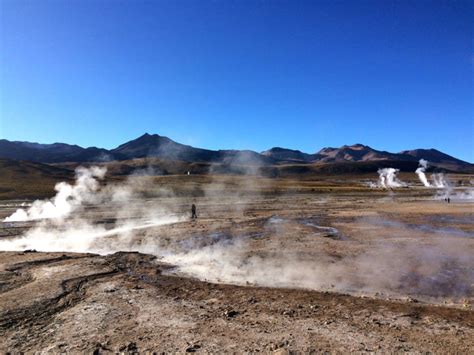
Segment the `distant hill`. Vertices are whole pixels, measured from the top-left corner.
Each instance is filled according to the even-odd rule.
[[[75,145],[61,143],[47,144],[0,140],[0,158],[29,161],[43,163],[85,163],[119,161],[147,158],[156,158],[162,161],[178,161],[190,163],[207,163],[226,171],[231,170],[245,171],[244,166],[253,167],[249,170],[255,171],[258,167],[270,167],[275,165],[300,164],[336,164],[372,162],[398,162],[402,167],[415,166],[421,158],[429,161],[432,169],[438,168],[458,172],[474,172],[474,165],[456,158],[434,149],[424,149],[406,150],[399,153],[393,153],[377,150],[363,144],[345,145],[339,148],[327,147],[314,154],[310,154],[295,150],[279,147],[275,147],[260,153],[249,150],[212,150],[197,148],[176,142],[167,137],[147,133],[139,137],[110,150],[93,147],[85,148]]]
[[[319,158],[318,161],[323,162],[340,162],[349,161],[353,162],[362,161],[393,160],[402,160],[415,161],[413,157],[404,156],[399,154],[376,150],[368,146],[359,144],[349,146],[345,145],[339,148],[322,148],[317,154]]]
[[[177,160],[191,162],[219,162],[231,164],[242,164],[251,165],[270,164],[275,163],[274,159],[263,156],[255,152],[248,150],[218,150],[218,151],[196,148],[178,143],[166,137],[155,134],[151,135],[146,133],[136,139],[123,144],[116,148],[111,150],[112,155],[123,157],[129,159],[151,157],[169,160]]]
[[[291,162],[311,162],[317,160],[317,155],[304,153],[298,150],[293,150],[279,147],[275,147],[261,153],[261,154],[265,156],[270,157],[277,160]]]
[[[219,155],[217,151],[196,148],[178,143],[168,138],[156,134],[152,135],[147,133],[137,138],[125,143],[110,151],[112,154],[116,154],[128,159],[151,157],[164,158],[170,160],[197,161],[213,161],[218,159]]]
[[[435,149],[416,149],[414,150],[407,150],[400,152],[401,155],[405,155],[410,156],[416,159],[416,160],[423,159],[427,160],[432,163],[453,164],[465,164],[467,163],[456,158],[446,154]]]
[[[4,139],[0,139],[0,158],[31,161],[36,162],[50,163],[65,162],[69,161],[74,162],[86,162],[114,160],[122,158],[121,156],[112,154],[107,150],[94,147],[85,148],[75,145],[71,145],[62,143],[44,144],[16,141],[9,141]]]
[[[262,152],[263,155],[274,158],[280,162],[291,163],[304,163],[311,164],[318,163],[321,167],[318,171],[344,171],[348,172],[353,170],[364,171],[375,166],[382,167],[386,166],[385,162],[390,162],[392,166],[406,171],[415,170],[420,159],[428,160],[431,166],[428,171],[435,169],[433,168],[443,169],[447,171],[455,171],[474,172],[474,165],[458,159],[434,149],[424,149],[408,150],[397,153],[392,153],[385,151],[380,151],[362,144],[355,144],[353,145],[345,145],[339,148],[327,147],[314,154],[308,154],[300,151],[276,147],[266,151]],[[347,165],[347,163],[357,163],[355,162],[376,163],[378,164],[357,164]]]
[[[299,151],[276,147],[261,153],[264,155],[280,160],[311,163],[318,162],[324,162],[328,163],[333,162],[340,162],[349,161],[353,162],[360,161],[389,160],[401,160],[415,161],[415,158],[408,156],[400,156],[400,154],[379,151],[367,146],[360,144],[350,145],[352,146],[345,145],[339,148],[326,147],[314,154],[309,154]]]

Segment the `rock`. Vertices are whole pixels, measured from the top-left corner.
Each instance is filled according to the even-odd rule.
[[[248,303],[253,304],[257,303],[258,302],[256,298],[252,297],[248,300]]]
[[[131,353],[138,353],[138,348],[135,342],[130,342],[129,344],[120,348],[119,347],[119,351],[125,351]]]
[[[224,310],[224,315],[228,318],[232,318],[238,315],[239,313],[238,311],[232,310],[226,310],[225,312]]]
[[[190,353],[192,353],[197,351],[202,347],[198,344],[194,344],[186,348],[185,352]]]
[[[98,355],[102,353],[102,351],[100,350],[111,351],[113,350],[104,345],[99,342],[99,343],[96,344],[96,347],[94,351],[93,352],[94,355]]]

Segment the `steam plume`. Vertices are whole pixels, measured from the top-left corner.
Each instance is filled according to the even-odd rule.
[[[35,225],[21,237],[8,240],[0,240],[0,250],[12,250],[35,249],[39,251],[103,252],[113,250],[130,250],[130,238],[139,231],[183,220],[177,214],[171,214],[163,205],[149,204],[140,196],[139,191],[147,181],[147,176],[134,175],[124,183],[113,185],[108,185],[101,188],[99,180],[104,178],[107,169],[95,166],[88,168],[80,167],[76,169],[76,180],[74,185],[64,182],[58,183],[55,187],[57,193],[51,200],[35,200],[28,209],[19,209],[9,217],[5,218],[3,222],[35,221]],[[86,206],[95,207],[105,205],[112,207],[100,216],[109,222],[103,223],[97,223],[91,216]],[[121,243],[111,247],[110,243],[118,238]]]
[[[104,174],[95,174],[89,169],[78,169],[78,179],[74,186],[67,184],[74,193],[70,192],[64,200],[72,205],[62,217],[50,219],[43,217],[21,237],[0,240],[0,250],[17,250],[34,249],[42,251],[94,252],[104,254],[120,251],[139,251],[155,255],[177,267],[177,271],[209,281],[244,284],[248,282],[261,286],[298,287],[356,293],[361,291],[418,294],[436,297],[472,295],[473,272],[472,243],[472,233],[449,229],[433,229],[429,226],[415,227],[398,222],[373,219],[361,219],[355,222],[358,228],[364,230],[373,240],[380,240],[379,235],[387,236],[380,243],[364,244],[355,240],[334,239],[328,243],[352,243],[352,251],[367,247],[367,251],[335,257],[332,253],[320,250],[317,257],[274,247],[277,241],[291,235],[296,223],[303,223],[304,228],[313,227],[307,236],[313,238],[320,238],[337,235],[338,231],[331,227],[275,217],[269,218],[261,233],[241,236],[219,231],[219,226],[214,233],[187,237],[183,240],[176,240],[168,236],[169,230],[163,230],[164,239],[160,237],[159,229],[150,228],[182,220],[163,207],[165,198],[160,199],[159,205],[144,198],[137,192],[141,184],[151,180],[146,176],[133,176],[129,183],[100,188],[97,179],[102,178]],[[105,204],[113,206],[100,215],[101,220],[114,220],[112,227],[93,219],[88,213],[88,209],[79,209],[84,202]],[[382,187],[406,186],[395,177],[398,170],[391,168],[379,169]],[[429,242],[418,249],[399,241],[409,237],[427,241],[429,235]],[[206,197],[221,200],[225,185],[217,186],[213,183],[214,192],[206,191]],[[35,201],[38,205],[50,202],[53,206],[61,205],[58,196],[62,190],[58,188],[58,194],[50,201]],[[240,202],[245,200],[239,188],[231,195]],[[170,189],[166,194],[173,206],[178,204],[173,193]],[[268,246],[255,254],[256,244]],[[256,183],[251,189],[258,191],[262,187]],[[30,210],[23,211],[27,217],[34,214]],[[150,185],[142,187],[149,195]]]
[[[428,165],[428,161],[423,159],[420,159],[419,164],[420,166],[416,169],[415,173],[417,174],[421,182],[422,182],[425,187],[431,187],[431,185],[427,179],[426,175],[425,174],[425,170],[427,169]]]
[[[88,168],[80,167],[76,169],[76,181],[74,185],[64,182],[56,184],[55,189],[58,193],[50,200],[36,200],[27,210],[23,209],[19,209],[10,216],[5,218],[3,222],[8,222],[27,221],[41,219],[58,219],[66,217],[84,202],[90,200],[99,187],[99,183],[97,179],[103,179],[107,169],[95,166]]]
[[[447,188],[449,184],[447,182],[443,173],[435,173],[437,174],[432,174],[432,176],[433,182],[435,187],[440,188]]]
[[[378,169],[380,187],[381,186],[385,188],[400,187],[406,186],[403,182],[398,179],[397,176],[399,169],[389,168]]]

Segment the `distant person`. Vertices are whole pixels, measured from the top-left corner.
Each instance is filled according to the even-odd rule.
[[[196,211],[196,207],[195,204],[192,204],[191,208],[192,218],[192,219],[196,219],[197,217]]]
[[[448,205],[450,202],[450,197],[448,197],[447,199]]]

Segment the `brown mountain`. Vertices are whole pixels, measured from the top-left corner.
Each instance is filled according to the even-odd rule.
[[[108,150],[94,147],[84,148],[77,145],[73,145],[62,143],[45,144],[17,141],[9,141],[4,139],[0,139],[0,158],[8,159],[23,160],[46,163],[71,162],[88,162],[114,160],[122,158],[118,155],[111,154]]]
[[[167,137],[147,133],[139,137],[110,150],[94,147],[86,148],[62,143],[46,144],[0,140],[0,158],[32,161],[46,163],[88,163],[110,161],[121,161],[142,158],[156,158],[162,161],[179,161],[193,163],[219,164],[227,170],[234,170],[230,166],[237,167],[250,166],[254,167],[293,164],[323,164],[372,162],[382,166],[384,162],[405,162],[401,166],[411,169],[422,158],[429,161],[432,167],[461,172],[474,172],[474,165],[456,158],[434,149],[420,149],[403,151],[398,153],[377,150],[363,144],[345,145],[339,148],[327,147],[314,154],[278,147],[259,153],[249,150],[213,150],[197,148],[176,142]],[[356,168],[358,164],[351,166],[351,169]],[[246,171],[242,167],[238,171]]]
[[[360,144],[349,145],[345,145],[339,148],[323,148],[316,154],[320,158],[316,161],[323,162],[341,162],[348,161],[352,162],[363,161],[398,160],[405,160],[412,161],[416,160],[415,158],[394,153],[388,153],[390,152],[376,150],[368,146]]]
[[[313,154],[309,154],[302,152],[298,150],[293,150],[279,147],[275,147],[265,151],[261,152],[262,155],[273,158],[273,159],[286,162],[298,162],[302,163],[307,162],[311,162],[317,160],[317,156]]]
[[[433,163],[452,164],[454,163],[459,164],[467,164],[463,161],[442,152],[435,149],[416,149],[414,150],[406,150],[399,153],[399,154],[406,155],[413,157],[417,160],[422,159],[428,160],[428,161]]]

